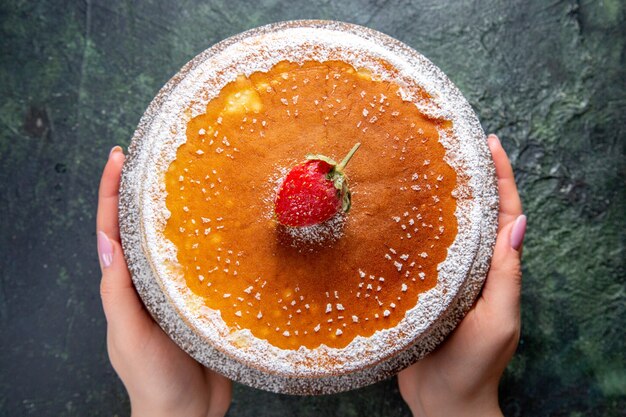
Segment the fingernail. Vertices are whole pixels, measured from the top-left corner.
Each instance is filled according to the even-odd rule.
[[[488,141],[490,142],[494,142],[494,141],[498,144],[500,144],[499,137],[494,134],[489,134],[487,137]]]
[[[522,214],[516,219],[511,232],[511,236],[510,240],[511,246],[516,251],[520,249],[522,245],[524,238],[527,224],[527,220],[526,216]]]
[[[113,248],[109,239],[105,233],[101,231],[98,231],[97,236],[97,244],[98,254],[103,268],[108,268],[112,264],[113,258]]]
[[[117,146],[117,145],[115,146],[110,150],[109,157],[115,152],[122,152],[122,150],[121,146]]]

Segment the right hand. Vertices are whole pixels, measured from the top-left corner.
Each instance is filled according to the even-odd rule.
[[[521,275],[520,260],[526,224],[511,165],[497,137],[490,134],[488,141],[496,169],[500,202],[498,233],[491,265],[481,296],[456,329],[439,348],[398,375],[398,381],[401,394],[414,416],[502,416],[498,403],[498,385],[501,375],[515,352],[520,336],[520,305]]]

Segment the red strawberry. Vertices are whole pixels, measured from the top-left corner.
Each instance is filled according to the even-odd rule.
[[[333,160],[323,155],[306,155],[307,161],[293,167],[282,182],[275,199],[275,211],[277,219],[281,224],[291,227],[300,227],[309,226],[325,222],[341,210],[345,212],[349,211],[351,195],[348,187],[347,178],[343,171],[346,165],[361,144],[357,143],[339,165]]]

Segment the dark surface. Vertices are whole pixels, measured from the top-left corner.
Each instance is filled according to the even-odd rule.
[[[98,293],[99,277],[94,231],[97,183],[111,145],[127,145],[140,116],[160,87],[191,57],[224,37],[273,21],[306,18],[343,20],[375,28],[407,43],[431,59],[457,84],[477,111],[486,131],[499,133],[513,162],[530,226],[524,253],[523,334],[519,350],[503,379],[500,398],[507,416],[599,416],[626,415],[626,295],[624,253],[625,216],[624,147],[626,119],[625,5],[621,0],[587,1],[486,1],[479,4],[456,1],[383,1],[339,2],[305,0],[245,2],[91,1],[71,3],[64,1],[32,2],[12,0],[0,4],[0,348],[0,416],[111,416],[128,414],[128,397],[106,359],[105,326]],[[398,394],[395,379],[360,390],[333,396],[302,398],[271,394],[236,385],[230,416],[409,415]]]

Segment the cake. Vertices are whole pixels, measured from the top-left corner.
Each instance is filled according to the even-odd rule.
[[[366,28],[338,22],[294,21],[254,29],[219,43],[193,59],[161,90],[143,117],[133,139],[122,177],[120,212],[122,241],[135,286],[151,314],[175,342],[200,362],[237,381],[271,391],[297,394],[331,393],[363,386],[394,374],[434,349],[470,308],[484,281],[495,239],[498,205],[494,169],[481,127],[469,105],[442,72],[416,52],[392,38]],[[349,213],[342,210],[319,224],[297,227],[281,225],[275,213],[276,194],[290,169],[304,160],[307,154],[322,154],[339,161],[357,142],[361,145],[345,169],[352,197]]]

